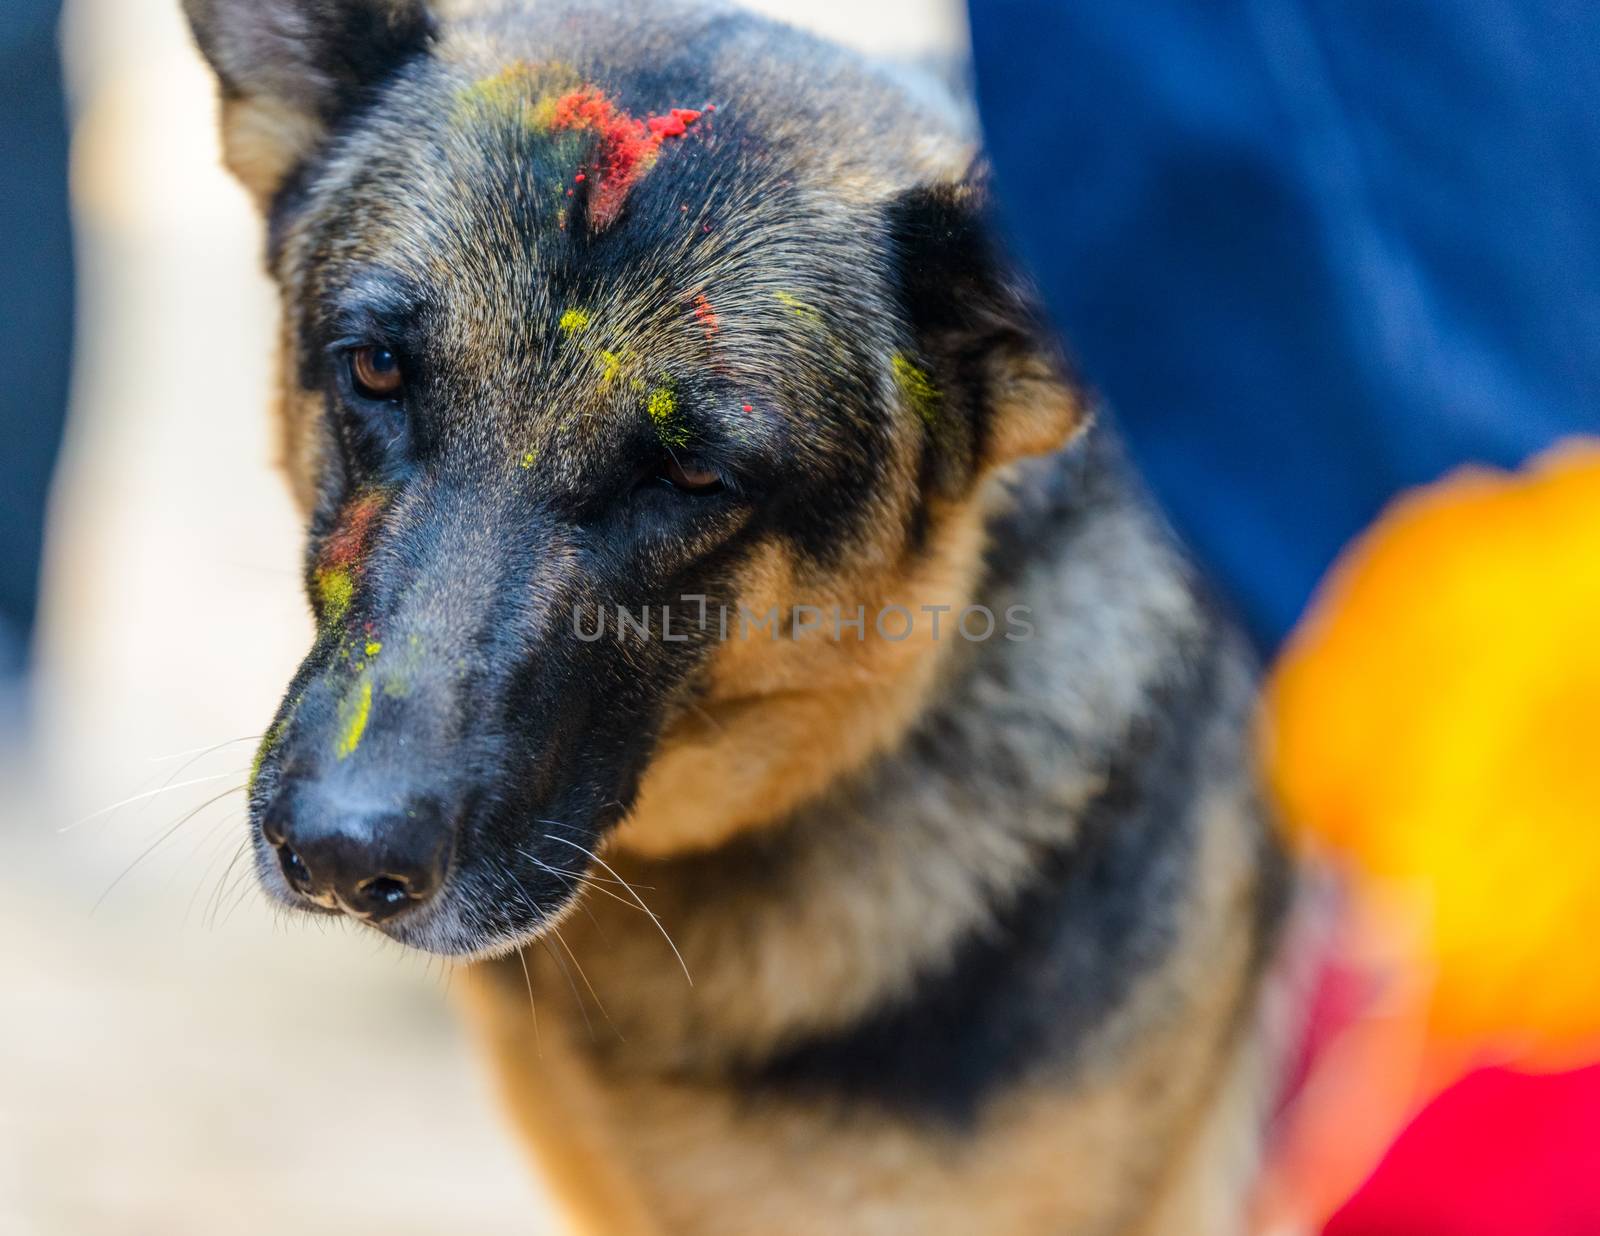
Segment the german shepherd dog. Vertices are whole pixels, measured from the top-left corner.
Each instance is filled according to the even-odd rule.
[[[470,961],[472,1014],[535,1156],[580,1229],[606,1233],[1239,1233],[1274,1071],[1259,1009],[1291,882],[1252,784],[1250,657],[1145,504],[987,222],[985,177],[962,109],[890,70],[722,3],[408,0],[184,0],[200,44],[219,77],[226,160],[264,212],[269,267],[281,292],[283,456],[309,524],[305,575],[319,633],[261,747],[249,792],[255,855],[268,894],[304,911],[352,916],[406,946]]]

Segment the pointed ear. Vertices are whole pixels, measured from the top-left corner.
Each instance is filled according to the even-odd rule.
[[[1023,457],[1052,452],[1068,444],[1087,423],[1086,397],[1073,377],[1033,292],[998,245],[987,212],[987,190],[980,180],[913,188],[890,202],[888,218],[902,309],[913,328],[921,356],[933,367],[940,389],[958,394],[973,420],[970,436],[979,473]]]
[[[225,162],[265,209],[291,172],[320,145],[331,127],[404,62],[426,51],[436,33],[426,0],[182,0],[197,42],[219,78]]]

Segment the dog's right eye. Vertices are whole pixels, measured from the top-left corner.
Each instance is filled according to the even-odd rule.
[[[377,402],[398,400],[404,389],[405,381],[403,369],[397,355],[389,349],[379,346],[366,346],[352,350],[349,354],[349,361],[352,384],[357,394],[366,399]]]

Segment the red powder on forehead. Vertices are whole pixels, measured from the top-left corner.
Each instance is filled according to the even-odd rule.
[[[706,294],[702,292],[696,295],[694,299],[694,315],[704,328],[708,340],[714,338],[720,328],[720,318],[711,304]]]
[[[688,127],[700,119],[702,112],[695,110],[673,108],[667,116],[651,116],[645,122],[651,133],[662,138],[672,138],[684,136]]]
[[[702,112],[686,109],[673,109],[666,115],[638,120],[615,106],[598,88],[586,87],[556,99],[550,124],[553,129],[592,132],[599,140],[593,169],[599,182],[591,188],[588,204],[588,218],[595,231],[603,230],[617,219],[630,192],[654,162],[664,141],[685,136],[689,127],[701,118]]]

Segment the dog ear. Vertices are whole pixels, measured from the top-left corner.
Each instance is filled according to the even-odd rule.
[[[1026,456],[1050,453],[1068,444],[1088,422],[1085,396],[1072,375],[1034,293],[998,245],[987,211],[987,190],[981,181],[970,181],[918,187],[896,197],[888,206],[888,224],[902,311],[912,327],[920,357],[934,372],[929,387],[946,404],[955,396],[970,413],[976,466],[982,472]]]
[[[182,0],[197,42],[219,78],[225,162],[264,208],[297,165],[317,148],[332,127],[406,60],[425,51],[436,34],[427,0]]]

